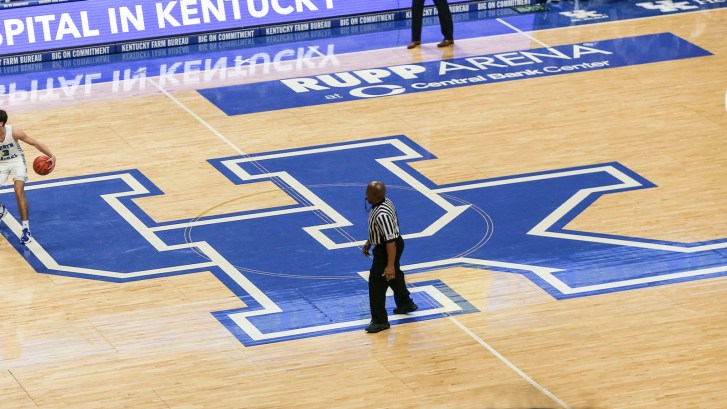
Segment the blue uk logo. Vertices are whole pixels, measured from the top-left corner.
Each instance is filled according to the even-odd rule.
[[[245,345],[255,345],[360,329],[370,320],[366,281],[369,262],[359,250],[366,238],[365,184],[374,179],[386,182],[389,196],[396,204],[407,247],[402,262],[408,276],[458,265],[523,275],[558,300],[727,275],[727,239],[696,243],[679,243],[568,230],[566,225],[602,195],[656,186],[618,163],[603,164],[446,185],[434,184],[411,167],[414,161],[433,160],[434,156],[404,136],[398,136],[212,160],[210,164],[236,184],[272,181],[293,199],[296,204],[256,211],[210,216],[160,223],[153,220],[133,202],[134,198],[164,194],[137,170],[29,184],[26,191],[33,208],[35,241],[24,247],[14,244],[37,272],[113,282],[153,279],[166,276],[210,272],[243,301],[246,308],[214,312],[214,316]],[[392,323],[427,320],[477,311],[475,307],[439,280],[413,282],[411,291],[420,309],[411,315],[391,315]],[[2,234],[16,244],[21,224],[9,214],[3,220]],[[11,204],[12,191],[0,190],[1,202]]]

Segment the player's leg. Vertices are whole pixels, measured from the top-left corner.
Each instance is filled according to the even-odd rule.
[[[0,187],[4,186],[6,183],[9,177],[9,173],[1,164],[0,167]],[[6,215],[7,211],[5,207],[1,202],[0,205],[0,219],[1,219]]]
[[[22,180],[14,180],[14,189],[18,206],[21,221],[28,221],[28,204],[24,189],[26,183]]]
[[[8,164],[11,168],[9,172],[13,174],[14,186],[14,190],[17,202],[20,217],[22,225],[21,244],[25,244],[33,240],[30,232],[28,203],[25,193],[25,185],[28,180],[27,166],[24,160],[17,160]]]
[[[18,206],[22,227],[21,243],[24,244],[30,242],[32,238],[29,225],[29,215],[28,204],[24,189],[25,185],[25,179],[16,179],[14,182],[14,189]]]

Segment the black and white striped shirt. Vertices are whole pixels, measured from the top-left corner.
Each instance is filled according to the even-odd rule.
[[[385,198],[383,202],[374,206],[369,213],[368,226],[369,242],[374,245],[382,245],[390,241],[394,240],[400,236],[399,225],[394,204],[390,199]]]

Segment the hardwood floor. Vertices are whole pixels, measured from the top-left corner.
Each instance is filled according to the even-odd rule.
[[[276,181],[238,184],[212,166],[209,160],[403,135],[437,157],[410,164],[437,187],[616,162],[653,183],[657,187],[601,195],[562,228],[607,236],[673,243],[719,243],[727,238],[727,114],[725,105],[727,54],[727,8],[712,10],[456,40],[455,49],[439,50],[430,44],[412,52],[384,44],[378,49],[298,62],[260,64],[251,75],[241,75],[240,67],[189,73],[137,82],[127,92],[113,91],[118,84],[100,83],[50,101],[17,101],[9,106],[10,123],[50,146],[58,157],[58,168],[46,178],[34,177],[31,184],[137,170],[163,193],[132,200],[156,224],[289,207],[299,202]],[[253,297],[240,296],[234,283],[213,267],[116,283],[35,269],[36,253],[24,252],[4,218],[1,243],[0,407],[18,408],[719,408],[727,385],[726,279],[723,272],[694,279],[559,299],[526,273],[463,264],[411,271],[406,280],[413,286],[438,281],[474,307],[472,312],[399,323],[378,334],[365,334],[361,328],[248,346],[215,312],[246,310]],[[196,90],[347,71],[669,32],[712,53],[708,56],[377,98],[229,116]],[[57,230],[95,222],[112,238],[120,228],[79,200],[84,217],[53,222]],[[31,224],[43,245],[44,206],[58,200],[60,213],[70,209],[59,196],[30,195]],[[366,299],[332,291],[327,297],[366,316]],[[82,260],[85,244],[73,235],[58,245]],[[616,266],[633,256],[626,245],[602,261]],[[268,242],[265,257],[285,257],[286,243]],[[683,264],[700,268],[700,254],[684,253]],[[0,200],[12,209],[14,198],[7,186],[0,190]],[[682,265],[663,260],[665,271],[679,273]],[[257,240],[252,233],[245,239],[233,237],[244,248]],[[495,236],[511,228],[495,219]],[[360,173],[360,179],[340,182],[366,184],[371,175]],[[413,239],[406,241],[412,254],[422,250]],[[584,266],[582,270],[598,275],[597,267]],[[713,250],[727,260],[726,248]],[[368,270],[368,261],[362,257],[360,270]],[[529,251],[514,244],[513,254]],[[273,317],[263,325],[277,326]]]

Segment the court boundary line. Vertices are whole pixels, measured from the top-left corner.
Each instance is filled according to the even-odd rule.
[[[460,321],[449,314],[447,318],[478,343],[481,345],[502,362],[538,390],[565,409],[570,409],[570,406],[552,393],[529,376],[501,354],[493,347],[472,331]]]
[[[501,18],[497,18],[496,21],[497,21],[516,32],[514,33],[520,34],[524,36],[530,40],[535,42],[539,44],[545,48],[550,48],[551,46],[541,41],[530,35],[518,28],[505,21]],[[535,31],[530,31],[533,32]]]

